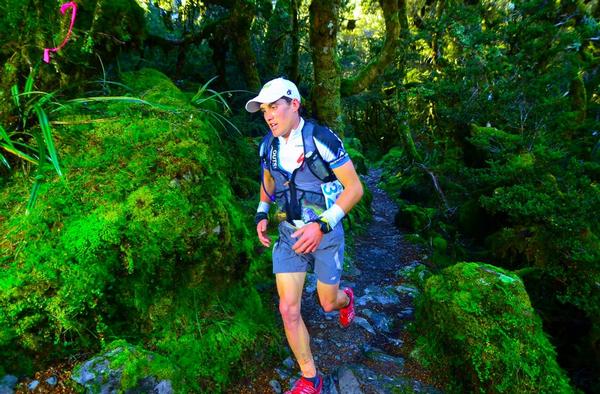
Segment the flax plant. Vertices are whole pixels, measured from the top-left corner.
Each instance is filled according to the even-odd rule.
[[[218,77],[215,76],[198,89],[197,93],[191,98],[191,103],[201,111],[209,115],[213,119],[218,122],[221,127],[225,130],[228,130],[227,126],[229,126],[239,134],[241,135],[241,133],[237,126],[224,116],[232,113],[231,109],[224,97],[224,94],[235,92],[233,91],[218,92],[212,89],[209,89],[209,85]],[[221,111],[217,109],[219,105],[222,106],[222,111],[226,114],[224,115],[220,113]]]
[[[35,203],[38,189],[43,178],[44,163],[49,162],[61,178],[63,174],[59,163],[58,154],[53,140],[52,130],[47,113],[47,108],[51,105],[60,106],[54,99],[55,93],[50,93],[33,90],[35,69],[30,72],[21,93],[17,84],[11,86],[11,95],[19,120],[13,128],[5,128],[0,125],[0,162],[11,171],[10,163],[4,154],[8,153],[22,160],[32,163],[37,169],[34,184],[31,191],[27,207],[28,213]]]

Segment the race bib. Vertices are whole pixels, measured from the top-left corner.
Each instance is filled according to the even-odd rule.
[[[335,203],[337,199],[344,189],[342,184],[337,180],[331,182],[323,184],[321,186],[322,191],[325,198],[326,208],[329,209]]]

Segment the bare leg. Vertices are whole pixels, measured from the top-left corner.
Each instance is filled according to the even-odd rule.
[[[323,308],[324,312],[329,312],[340,309],[348,305],[349,301],[350,301],[348,295],[343,291],[339,289],[339,283],[334,285],[327,284],[317,281],[317,290],[319,298],[320,303]]]
[[[276,278],[277,288],[280,299],[279,308],[284,325],[285,333],[289,344],[298,362],[303,375],[308,378],[316,376],[316,368],[310,347],[310,338],[308,332],[301,315],[301,299],[306,273],[300,272],[298,273],[282,273],[276,274]]]

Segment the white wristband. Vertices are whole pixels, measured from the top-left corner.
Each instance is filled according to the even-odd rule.
[[[270,209],[270,204],[266,202],[262,201],[260,201],[257,209],[257,213],[261,212],[266,213],[268,214]]]
[[[321,217],[326,220],[332,230],[341,220],[345,215],[345,214],[342,208],[339,205],[335,204],[321,214]]]

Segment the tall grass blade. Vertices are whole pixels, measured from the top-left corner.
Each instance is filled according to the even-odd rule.
[[[115,101],[119,101],[133,103],[143,104],[151,106],[155,106],[155,105],[147,101],[137,98],[130,97],[124,96],[110,96],[108,97],[94,97],[73,99],[66,102],[70,103],[79,104],[92,102]]]
[[[2,164],[10,170],[11,169],[10,165],[4,156],[0,153],[0,162],[2,162]]]
[[[1,139],[5,140],[8,145],[12,147],[14,147],[14,146],[10,138],[10,137],[4,128],[0,125],[0,139]]]
[[[43,180],[43,173],[44,163],[42,159],[45,155],[43,136],[39,134],[41,133],[36,133],[35,137],[37,142],[38,152],[40,159],[39,163],[37,167],[37,172],[34,183],[31,190],[29,200],[26,209],[26,216],[30,213],[34,206],[37,200],[38,192],[40,186]]]
[[[48,93],[41,92],[44,93],[43,97],[39,100],[37,104],[41,106],[53,98],[56,92]]]
[[[211,97],[215,97],[216,96],[223,105],[225,109],[227,112],[231,112],[231,109],[227,102],[221,93],[217,92],[213,90],[209,90],[209,92],[213,93],[213,96]]]
[[[225,130],[227,130],[227,128],[223,122],[227,123],[230,126],[240,135],[242,135],[241,131],[237,128],[237,126],[224,116],[218,113],[210,111],[202,111],[209,113],[216,120],[220,123]]]
[[[48,120],[47,116],[44,110],[38,105],[36,105],[35,110],[39,121],[46,147],[50,156],[51,161],[58,175],[62,177],[62,172],[58,160],[58,156],[53,141],[51,127]],[[43,152],[40,155],[40,162],[42,162]]]
[[[26,209],[26,215],[28,215],[34,207],[36,202],[39,188],[41,184],[41,177],[36,177],[36,179],[32,187],[32,188]]]
[[[11,94],[15,103],[16,107],[20,107],[20,103],[19,92],[18,86],[16,84],[11,87]]]
[[[213,81],[218,77],[216,76],[207,81],[202,87],[199,88],[197,92],[192,99],[192,102],[195,102],[203,95],[207,88],[210,84]]]
[[[0,148],[18,157],[30,162],[34,164],[38,164],[39,162],[37,159],[31,156],[20,150],[13,145],[12,146],[4,143],[0,143]],[[29,147],[27,145],[23,144],[27,147]]]
[[[16,156],[32,162],[37,164],[37,160],[33,159],[28,155],[17,148],[4,128],[0,125],[0,148]],[[0,154],[0,157],[3,164],[10,169],[10,166],[4,156]]]
[[[34,79],[34,75],[35,71],[31,71],[26,81],[24,89],[24,94],[27,94],[31,92],[33,87]]]

